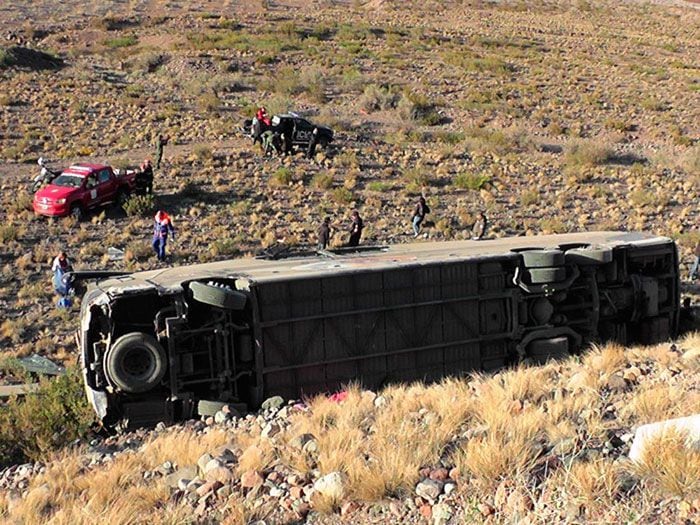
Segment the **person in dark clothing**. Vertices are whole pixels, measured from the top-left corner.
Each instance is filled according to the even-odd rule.
[[[318,239],[317,250],[325,250],[327,247],[330,240],[331,234],[330,217],[326,217],[321,224],[317,231],[318,235]]]
[[[316,147],[318,140],[318,128],[314,127],[310,141],[307,150],[307,158],[313,158],[315,154]]]
[[[153,194],[153,168],[150,159],[145,159],[136,175],[135,182],[137,193],[142,194]]]
[[[163,154],[163,150],[164,146],[168,144],[168,139],[162,135],[159,135],[156,142],[156,151],[155,168],[159,170]]]
[[[351,247],[355,247],[359,245],[360,240],[363,227],[363,222],[357,210],[354,210],[351,215],[352,219],[351,226],[349,231],[350,235],[349,241],[347,246]]]
[[[420,226],[424,219],[426,214],[431,212],[430,211],[425,199],[422,195],[415,207],[412,221],[414,234],[414,237],[418,237],[420,230]]]
[[[477,219],[472,228],[472,240],[481,240],[486,232],[487,224],[487,220],[485,215],[483,212],[479,212]]]

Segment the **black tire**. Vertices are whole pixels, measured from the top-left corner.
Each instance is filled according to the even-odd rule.
[[[84,211],[81,205],[79,204],[73,204],[70,209],[70,215],[76,219],[76,221],[81,222],[84,218]]]
[[[545,268],[565,265],[565,260],[564,253],[559,250],[554,249],[526,248],[528,249],[517,250],[513,250],[522,255],[523,265],[527,268]]]
[[[573,263],[583,265],[591,265],[606,264],[613,261],[613,253],[611,248],[587,247],[585,248],[576,248],[566,251],[565,256],[567,263]]]
[[[540,284],[561,282],[566,279],[566,268],[562,267],[553,267],[549,268],[531,268],[524,270],[529,284]]]
[[[329,145],[329,141],[327,137],[320,137],[318,141],[318,146],[325,150],[328,146]]]
[[[528,357],[537,363],[543,363],[550,359],[561,359],[569,356],[569,342],[567,336],[554,337],[556,338],[542,339],[533,341],[528,345],[526,353]]]
[[[111,383],[120,390],[127,393],[142,393],[153,389],[159,385],[165,375],[167,366],[167,357],[164,349],[153,336],[139,332],[132,332],[119,337],[106,353],[105,360],[105,372]]]
[[[34,193],[35,193],[41,189],[42,185],[42,181],[41,180],[39,181],[35,181],[31,186],[31,192]]]
[[[129,192],[123,189],[119,189],[117,193],[115,201],[115,203],[117,207],[123,208],[129,198]]]
[[[192,282],[189,286],[193,299],[201,303],[220,308],[234,310],[242,310],[245,306],[248,297],[243,293],[232,289],[225,285],[210,283]]]
[[[224,407],[227,403],[219,401],[199,400],[197,404],[197,415],[208,417],[209,416],[213,416]]]

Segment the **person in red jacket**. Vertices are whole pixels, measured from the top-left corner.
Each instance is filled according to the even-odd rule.
[[[155,216],[154,231],[152,245],[158,259],[161,261],[165,260],[166,254],[166,248],[168,233],[171,233],[174,241],[175,233],[170,216],[164,210],[159,210]]]
[[[267,112],[266,108],[263,106],[259,108],[258,109],[256,113],[256,119],[267,127],[271,127],[271,120]]]

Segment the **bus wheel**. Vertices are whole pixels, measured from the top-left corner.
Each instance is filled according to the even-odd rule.
[[[118,338],[105,355],[105,372],[111,382],[122,391],[128,393],[141,393],[151,390],[160,384],[166,372],[166,355],[163,348],[153,336],[139,332],[132,332]]]

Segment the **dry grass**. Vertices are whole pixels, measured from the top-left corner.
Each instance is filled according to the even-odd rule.
[[[670,428],[654,439],[649,440],[638,465],[633,468],[634,472],[647,483],[668,495],[680,497],[697,496],[700,492],[700,451],[693,448],[688,448],[687,442],[688,438],[687,434]]]
[[[45,474],[39,476],[32,482],[27,498],[11,509],[2,509],[8,523],[25,523],[84,524],[97,522],[114,524],[159,523],[177,523],[179,519],[187,518],[183,510],[164,503],[168,500],[169,489],[161,483],[153,483],[143,479],[143,472],[157,467],[167,460],[180,465],[194,464],[201,454],[228,442],[228,437],[222,432],[212,432],[196,437],[184,432],[174,431],[151,439],[134,453],[120,455],[114,461],[100,467],[87,467],[84,460],[78,452],[66,452],[59,456],[50,464]]]
[[[322,513],[336,512],[345,499],[373,502],[412,495],[422,468],[442,465],[458,469],[458,494],[465,513],[473,502],[493,503],[516,492],[533,505],[533,511],[519,509],[557,522],[561,517],[556,509],[578,508],[582,519],[592,522],[611,522],[622,516],[651,516],[659,502],[671,496],[691,500],[700,491],[700,454],[685,449],[682,436],[669,433],[653,444],[639,466],[600,452],[612,429],[628,430],[646,422],[697,413],[700,409],[700,395],[692,366],[697,360],[700,337],[696,332],[678,343],[682,351],[673,351],[668,344],[628,349],[615,345],[599,347],[580,358],[461,379],[447,379],[430,386],[419,384],[390,386],[377,395],[352,384],[347,389],[347,398],[339,403],[323,396],[308,400],[306,411],[292,411],[282,431],[271,439],[261,437],[261,427],[254,422],[244,430],[213,431],[199,436],[181,429],[157,435],[132,454],[119,455],[113,462],[99,467],[86,467],[80,452],[66,452],[50,463],[47,472],[33,480],[29,496],[0,515],[9,523],[87,523],[89,516],[111,523],[174,523],[187,518],[180,506],[167,503],[170,492],[157,481],[145,481],[141,473],[168,461],[181,465],[193,465],[202,453],[215,451],[221,445],[241,451],[235,474],[257,471],[264,475],[272,468],[313,476],[339,471],[346,482],[342,494],[311,498],[314,509]],[[241,523],[269,515],[269,507],[253,508],[235,494],[224,506],[227,523]],[[647,370],[624,391],[613,394],[606,390],[605,380],[632,367]],[[311,433],[317,446],[300,450],[296,437]],[[618,412],[616,420],[604,416],[612,407]],[[675,376],[668,376],[669,370],[678,370]]]

